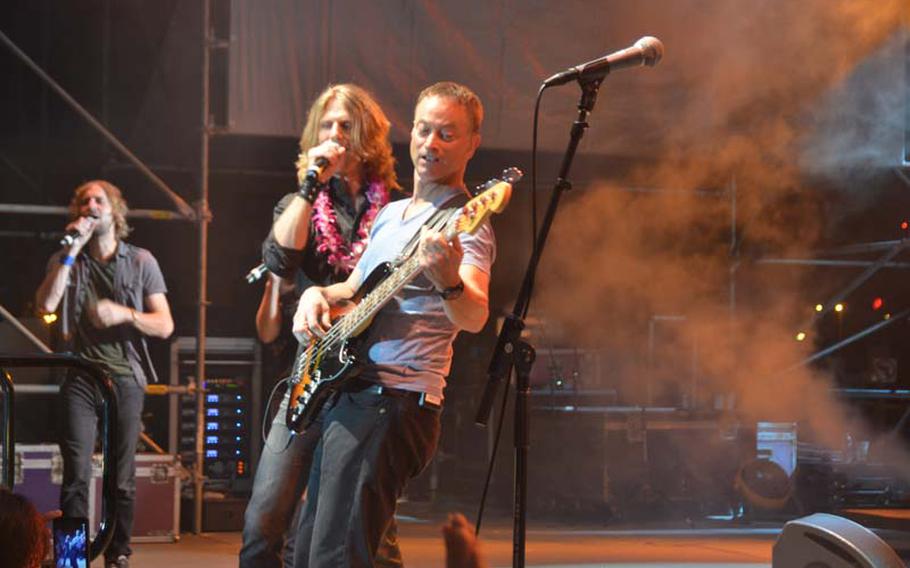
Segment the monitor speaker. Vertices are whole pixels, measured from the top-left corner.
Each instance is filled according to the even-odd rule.
[[[773,549],[772,568],[904,568],[904,564],[893,549],[870,530],[850,520],[834,515],[819,513],[788,522],[784,527]]]

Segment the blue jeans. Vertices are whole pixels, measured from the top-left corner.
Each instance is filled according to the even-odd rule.
[[[440,412],[419,406],[416,396],[393,396],[363,390],[341,393],[327,403],[321,414],[322,435],[315,452],[309,480],[309,494],[299,523],[294,558],[294,568],[372,567],[378,563],[377,551],[394,518],[396,503],[409,480],[417,475],[430,461],[435,452],[440,432]]]
[[[286,393],[274,418],[256,470],[251,498],[245,512],[239,568],[277,568],[283,566],[293,566],[294,543],[296,534],[297,518],[307,483],[314,453],[322,432],[322,423],[318,419],[302,434],[293,436],[285,424],[285,415],[289,397]],[[397,527],[393,521],[377,555],[377,562],[383,566],[401,566],[401,557],[397,541]]]
[[[60,442],[61,456],[63,460],[63,480],[61,488],[61,508],[65,516],[88,517],[88,505],[89,485],[92,481],[92,460],[102,407],[101,393],[93,380],[76,375],[69,375],[63,383],[60,394],[63,424]],[[117,429],[118,438],[116,452],[117,491],[116,496],[117,505],[116,524],[111,542],[104,554],[106,559],[115,559],[121,555],[129,556],[131,552],[129,544],[133,521],[135,494],[135,454],[141,426],[141,414],[144,402],[144,390],[132,376],[118,376],[113,379],[118,410],[111,426]]]

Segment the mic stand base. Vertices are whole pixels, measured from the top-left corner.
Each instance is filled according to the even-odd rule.
[[[516,375],[516,386],[514,416],[514,455],[515,459],[514,468],[513,523],[513,567],[525,567],[527,501],[527,482],[530,422],[529,418],[530,374],[536,355],[534,348],[524,341],[518,341],[514,364]]]

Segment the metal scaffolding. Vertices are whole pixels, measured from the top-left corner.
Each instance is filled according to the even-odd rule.
[[[126,158],[163,193],[173,202],[176,211],[158,210],[136,210],[130,212],[130,217],[158,220],[175,220],[196,222],[198,229],[198,279],[197,366],[196,370],[197,384],[204,388],[195,389],[197,417],[197,427],[195,445],[195,462],[193,472],[194,494],[194,533],[202,532],[202,498],[204,482],[204,468],[203,427],[204,407],[206,315],[207,311],[208,227],[212,217],[209,208],[209,146],[212,133],[209,90],[211,62],[211,49],[224,46],[214,41],[211,25],[211,0],[203,0],[201,7],[203,11],[202,18],[203,58],[201,114],[202,119],[199,199],[193,208],[172,189],[123,143],[0,30],[0,42],[56,93],[80,116]],[[0,213],[56,215],[65,215],[68,208],[21,204],[0,204]],[[25,328],[5,308],[2,313],[20,332]]]

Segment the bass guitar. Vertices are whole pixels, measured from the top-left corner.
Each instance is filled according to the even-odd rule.
[[[387,262],[375,268],[365,280],[352,300],[357,305],[335,321],[323,337],[312,339],[307,345],[302,345],[295,360],[289,380],[290,395],[285,419],[289,430],[300,433],[310,424],[328,399],[345,383],[356,376],[361,358],[357,348],[357,337],[363,333],[379,310],[405,286],[421,273],[416,246],[408,246],[395,262]],[[508,168],[501,177],[485,183],[479,193],[462,207],[454,209],[427,228],[442,234],[450,241],[461,233],[473,233],[494,213],[500,213],[508,204],[513,184],[520,180],[522,173],[516,168]]]

